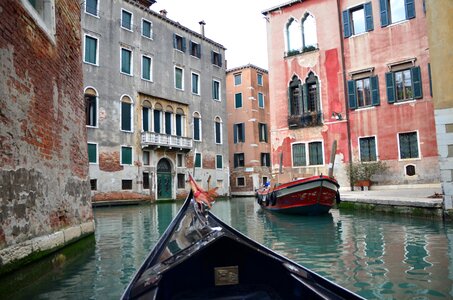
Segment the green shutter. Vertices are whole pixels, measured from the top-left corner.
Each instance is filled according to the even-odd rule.
[[[147,57],[143,57],[142,68],[142,75],[143,79],[150,80],[150,71],[151,59]]]
[[[299,91],[303,94],[299,96],[299,101],[301,101],[303,99],[303,104],[302,109],[299,113],[302,114],[308,110],[308,88],[307,84],[302,84],[304,85],[299,85]],[[301,102],[298,103],[301,104],[302,104]]]
[[[154,110],[154,132],[156,133],[160,133],[161,116],[161,112],[158,110]]]
[[[167,135],[171,135],[172,133],[171,121],[171,117],[172,113],[169,112],[165,112],[165,132]]]
[[[375,161],[377,160],[376,151],[376,143],[375,138],[370,138],[370,146],[369,144],[370,150],[370,161]]]
[[[267,124],[263,124],[264,126],[264,141],[267,142],[268,142],[268,136],[267,131],[268,133],[267,128]]]
[[[85,42],[85,61],[89,63],[95,64],[97,63],[96,59],[97,47],[97,40],[91,37],[87,36],[86,35]]]
[[[294,144],[292,145],[293,153],[293,166],[297,167],[298,166],[306,166],[306,161],[305,144],[301,143],[302,144]]]
[[[388,103],[394,103],[395,101],[396,96],[395,94],[394,77],[392,72],[390,72],[385,74],[386,81],[386,85],[387,97]]]
[[[88,144],[88,153],[89,163],[97,163],[97,145],[95,144]]]
[[[241,108],[242,106],[242,93],[236,93],[235,96],[235,108]]]
[[[420,67],[418,66],[416,67],[411,68],[412,84],[413,84],[414,98],[417,99],[421,99],[423,96],[422,89],[421,74]]]
[[[343,27],[344,37],[346,38],[351,36],[350,20],[349,15],[349,10],[346,10],[342,12],[343,20]]]
[[[149,108],[145,107],[143,107],[142,112],[142,116],[143,130],[144,132],[148,132],[149,130]]]
[[[349,108],[352,109],[356,109],[357,107],[356,87],[354,80],[351,80],[347,82],[348,88],[348,98]]]
[[[194,118],[194,140],[200,140],[200,119],[198,118]]]
[[[241,142],[245,142],[245,123],[241,123],[241,138],[242,138]]]
[[[132,165],[132,148],[128,147],[122,147],[122,154],[121,159],[122,157],[121,164],[126,165]]]
[[[182,116],[178,114],[176,114],[176,135],[178,136],[182,136]]]
[[[431,70],[430,63],[428,63],[428,70],[429,82],[430,90],[430,94],[431,98],[433,96],[432,83]]]
[[[131,131],[131,104],[123,102],[121,104],[122,109],[121,110],[121,129],[127,131]]]
[[[234,142],[235,144],[238,143],[238,124],[234,124],[233,126],[234,138]]]
[[[182,51],[185,52],[186,50],[186,39],[184,36],[182,39]]]
[[[216,158],[216,168],[218,169],[222,169],[223,167],[222,155],[217,155]]]
[[[381,23],[381,27],[385,27],[389,25],[389,15],[388,4],[388,0],[380,0],[380,11]]]
[[[131,52],[123,48],[121,54],[122,52],[121,59],[122,59],[121,64],[121,72],[128,74],[132,73],[131,72]]]
[[[173,48],[177,49],[177,37],[175,33],[173,33]]]
[[[201,167],[201,155],[200,153],[196,153],[195,158],[195,167]]]
[[[221,123],[219,122],[215,122],[215,139],[216,143],[220,144],[221,142]]]
[[[372,101],[372,106],[373,104],[375,106],[380,105],[379,86],[378,76],[377,75],[370,78],[371,91]]]
[[[405,0],[405,7],[406,15],[406,19],[410,19],[415,18],[415,7],[414,0]]]
[[[372,3],[370,2],[364,4],[365,21],[366,31],[372,31],[374,28],[372,10]]]

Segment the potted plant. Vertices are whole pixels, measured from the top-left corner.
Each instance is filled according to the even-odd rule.
[[[362,191],[366,187],[370,187],[372,183],[372,176],[383,173],[389,168],[385,163],[381,161],[364,162],[360,162],[352,162],[348,167],[347,172],[348,170],[348,175],[353,186],[361,187]]]

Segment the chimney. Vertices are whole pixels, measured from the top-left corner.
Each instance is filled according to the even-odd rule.
[[[167,11],[165,9],[161,9],[163,10],[160,10],[160,14],[165,17],[167,16]]]
[[[203,20],[199,22],[200,26],[200,32],[203,37],[205,36],[205,32],[204,27],[206,24],[204,20]]]

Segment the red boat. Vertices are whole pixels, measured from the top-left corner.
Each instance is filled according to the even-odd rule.
[[[314,215],[327,213],[335,203],[340,201],[339,190],[339,183],[332,177],[322,175],[295,180],[291,182],[271,187],[268,186],[258,189],[255,195],[258,203],[263,209],[276,212],[307,215]]]

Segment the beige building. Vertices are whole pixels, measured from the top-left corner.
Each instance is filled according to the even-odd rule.
[[[453,27],[451,21],[451,17],[453,13],[453,2],[450,0],[426,0],[430,61],[430,69],[432,80],[432,90],[435,112],[435,118],[438,146],[440,171],[442,186],[444,193],[444,203],[445,209],[449,210],[453,209],[453,103],[453,86],[451,83],[453,79],[453,56],[450,45],[453,40]]]
[[[270,135],[269,130],[270,128],[268,72],[256,66],[249,64],[244,66],[231,69],[227,71],[226,79],[227,109],[229,151],[231,194],[239,196],[252,195],[256,189],[271,179],[271,163],[270,158],[271,154]]]

